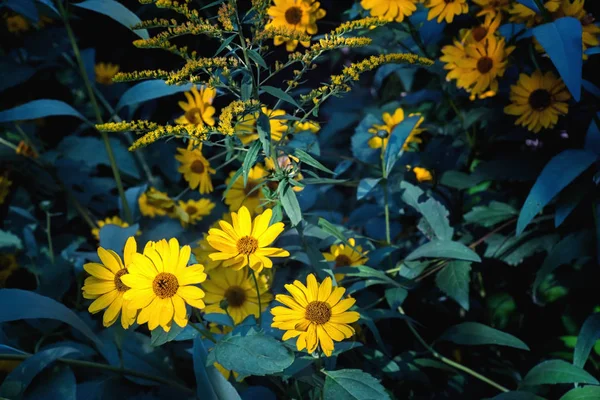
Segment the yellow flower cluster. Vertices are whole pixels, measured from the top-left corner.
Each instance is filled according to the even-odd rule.
[[[113,78],[113,82],[125,82],[141,80],[148,79],[166,79],[170,76],[170,72],[164,70],[159,69],[155,70],[145,70],[129,72],[120,72],[116,74]]]
[[[128,150],[133,151],[139,148],[144,147],[166,136],[181,137],[185,137],[200,140],[205,140],[211,131],[211,128],[204,125],[179,125],[173,126],[169,125],[163,126],[159,125],[157,128],[147,133],[143,136],[135,141]]]
[[[178,21],[174,19],[154,18],[155,19],[143,21],[131,27],[132,30],[142,29],[159,28],[163,28],[174,27],[178,25]]]
[[[225,31],[234,31],[234,27],[232,21],[236,11],[234,7],[229,3],[224,3],[219,7],[218,14],[218,20]]]
[[[223,108],[219,117],[218,131],[225,135],[232,135],[235,133],[234,124],[234,120],[246,114],[254,111],[260,107],[260,103],[255,100],[241,101],[243,100],[235,100],[227,106]]]
[[[181,25],[170,27],[165,31],[161,32],[154,36],[148,39],[140,39],[134,41],[134,45],[141,48],[148,47],[161,47],[161,44],[169,40],[169,39],[185,35],[197,35],[204,34],[209,36],[218,38],[223,37],[218,27],[205,20],[201,19],[193,22],[188,21]]]
[[[211,58],[200,58],[187,60],[186,64],[179,70],[171,72],[165,81],[170,85],[192,82],[193,83],[199,83],[200,79],[194,74],[202,69],[205,73],[211,74],[215,70],[233,67],[237,67],[239,63],[238,59],[234,57],[213,57]]]
[[[340,25],[335,29],[328,34],[334,36],[342,35],[350,31],[362,29],[373,29],[380,26],[387,24],[391,21],[378,17],[369,17],[361,19],[345,22]]]
[[[185,0],[183,4],[176,1],[168,0],[140,0],[140,3],[145,4],[154,3],[156,7],[170,9],[184,16],[189,20],[193,21],[200,20],[199,14],[198,10],[190,10],[187,4],[191,1]]]
[[[128,121],[112,122],[101,124],[97,124],[96,127],[99,131],[114,132],[123,132],[127,131],[138,132],[145,132],[157,129],[160,126],[157,123],[146,120],[138,120],[134,121]]]
[[[294,40],[302,42],[310,41],[311,36],[301,31],[291,29],[286,26],[272,26],[265,29],[260,32],[257,32],[254,38],[255,41],[259,41],[269,39],[273,39],[276,37],[280,37],[286,40]]]
[[[372,39],[364,37],[350,37],[348,38],[325,35],[325,38],[319,40],[319,42],[314,44],[303,53],[297,52],[289,55],[289,59],[292,61],[300,61],[306,64],[310,63],[324,52],[342,48],[348,48],[363,47],[369,45],[372,41]]]

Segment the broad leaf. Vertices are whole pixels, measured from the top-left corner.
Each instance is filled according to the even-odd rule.
[[[254,141],[246,153],[242,166],[243,178],[244,187],[247,185],[248,177],[250,170],[254,165],[257,159],[258,154],[261,148],[261,143],[258,141]]]
[[[405,260],[409,261],[421,258],[437,258],[452,259],[468,261],[481,262],[481,258],[471,249],[461,243],[447,240],[434,240],[421,246],[406,256]]]
[[[87,0],[81,3],[73,4],[76,6],[103,14],[118,22],[129,29],[142,22],[137,15],[115,0]],[[131,30],[142,39],[149,39],[149,34],[146,29]]]
[[[584,370],[563,360],[548,360],[537,365],[530,370],[521,383],[521,386],[528,386],[550,384],[568,384],[577,383],[600,384],[597,379]]]
[[[422,117],[417,115],[415,116],[409,117],[400,122],[393,130],[390,134],[388,143],[385,149],[384,160],[384,165],[386,172],[386,176],[389,176],[396,162],[402,154],[404,145],[408,137],[415,126]]]
[[[439,339],[444,340],[463,345],[496,345],[512,347],[529,351],[529,347],[522,341],[514,336],[479,323],[473,322],[466,322],[449,328]]]
[[[528,392],[522,391],[510,391],[508,392],[502,393],[492,398],[486,400],[545,400],[544,398]]]
[[[574,388],[561,397],[560,400],[595,400],[600,399],[600,386],[586,386],[584,387]]]
[[[369,374],[357,369],[344,369],[335,371],[321,371],[326,375],[325,384],[323,390],[323,396],[324,400],[387,400],[391,398],[379,381]]]
[[[471,262],[459,261],[455,261],[448,263],[436,276],[436,284],[440,290],[441,290],[454,300],[467,311],[469,310],[469,287],[471,266]]]
[[[433,234],[438,239],[450,241],[453,237],[454,231],[449,222],[448,217],[448,210],[439,202],[432,198],[427,198],[423,201],[419,201],[424,196],[424,192],[419,188],[405,181],[400,183],[400,188],[404,190],[402,194],[402,200],[407,204],[418,211],[423,216],[424,222],[418,225],[430,239]]]
[[[44,99],[40,100],[35,100],[25,104],[6,110],[0,112],[0,123],[5,122],[27,120],[35,119],[52,116],[72,116],[87,121],[85,117],[68,104],[58,100],[48,99]]]
[[[294,226],[298,225],[302,220],[302,213],[296,194],[293,190],[292,187],[286,184],[280,183],[278,190],[280,198],[281,204],[291,222],[291,225]]]
[[[359,183],[357,190],[357,200],[360,200],[367,196],[377,185],[381,180],[381,178],[363,178]]]
[[[162,80],[150,80],[135,84],[122,95],[115,109],[119,110],[126,106],[136,105],[136,104],[155,99],[190,90],[194,86],[193,84],[177,85],[168,85]]]
[[[584,323],[579,333],[573,355],[573,363],[575,366],[583,368],[588,358],[590,352],[596,342],[600,337],[600,313],[596,313],[589,316]]]
[[[193,363],[197,386],[197,398],[205,400],[241,400],[241,398],[235,389],[213,365],[207,365],[207,361],[208,353],[204,345],[200,336],[195,336],[193,343]]]
[[[464,218],[467,223],[473,223],[485,227],[491,227],[502,222],[504,222],[518,215],[518,211],[508,204],[495,201],[491,201],[487,206],[475,206],[471,211],[464,215]]]
[[[180,326],[176,324],[172,324],[171,328],[169,332],[165,332],[161,326],[151,331],[151,339],[150,344],[155,347],[161,346],[166,343],[177,339],[175,338],[185,329],[180,327]]]

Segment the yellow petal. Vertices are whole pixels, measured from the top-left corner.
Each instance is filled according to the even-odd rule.
[[[114,280],[115,274],[110,270],[103,265],[98,263],[85,263],[84,266],[84,270],[93,276],[99,279],[107,280],[111,281]]]
[[[118,290],[113,290],[96,299],[93,303],[89,306],[88,311],[93,314],[98,312],[108,307],[115,299],[118,295]]]

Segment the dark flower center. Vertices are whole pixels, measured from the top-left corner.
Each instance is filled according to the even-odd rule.
[[[258,248],[258,241],[256,238],[249,236],[244,236],[237,241],[237,249],[240,254],[249,255],[253,254]]]
[[[173,297],[177,292],[179,287],[179,284],[176,276],[170,273],[161,272],[157,275],[154,280],[152,285],[154,293],[161,299]]]
[[[201,174],[205,171],[205,167],[204,163],[200,160],[195,160],[190,166],[190,170],[195,173],[200,174]]]
[[[532,109],[539,111],[543,111],[551,105],[552,101],[550,93],[544,89],[537,89],[530,94],[529,99],[529,103]]]
[[[245,192],[246,197],[258,197],[259,195],[259,189],[255,189],[257,185],[255,182],[252,182],[248,181],[247,184],[244,189],[244,194]]]
[[[487,57],[483,56],[485,57],[480,58],[477,63],[477,68],[480,73],[484,74],[489,72],[493,67],[493,61],[491,58]]]
[[[198,108],[192,108],[185,112],[185,116],[189,123],[193,125],[198,125],[202,123],[202,113],[200,109]]]
[[[116,289],[120,292],[124,292],[130,289],[130,288],[121,281],[121,276],[128,274],[128,273],[127,269],[121,269],[115,274],[114,278],[114,282]]]
[[[198,212],[198,210],[195,206],[191,205],[186,207],[186,213],[189,215],[193,215]]]
[[[479,42],[485,38],[488,32],[488,31],[485,27],[481,26],[477,27],[472,29],[472,35],[475,41]]]
[[[319,324],[325,324],[330,320],[331,316],[331,311],[330,307],[326,302],[318,301],[314,301],[309,303],[306,307],[305,314],[305,318],[314,323]]]
[[[339,267],[350,266],[352,263],[351,259],[346,255],[342,254],[339,254],[335,259],[335,267]]]
[[[292,25],[296,25],[300,23],[303,15],[303,12],[301,8],[293,6],[286,10],[285,15],[286,22]]]
[[[247,298],[246,291],[242,288],[238,286],[230,286],[225,292],[224,296],[226,299],[229,306],[234,307],[241,307],[245,302]]]

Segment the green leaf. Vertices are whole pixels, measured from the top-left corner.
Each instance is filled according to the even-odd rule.
[[[487,400],[545,400],[545,399],[536,395],[532,393],[521,391],[511,391],[503,393],[491,398]]]
[[[266,63],[260,54],[253,50],[249,49],[247,51],[248,56],[256,63],[260,66],[265,69],[269,69],[268,68]]]
[[[294,226],[298,225],[302,220],[302,212],[298,201],[295,193],[292,189],[292,187],[286,184],[280,183],[278,190],[281,203],[285,211],[291,222],[291,225]]]
[[[536,253],[544,251],[549,251],[559,238],[558,234],[552,234],[536,237],[532,234],[525,234],[518,236],[512,236],[508,237],[498,234],[494,234],[486,240],[487,245],[484,256],[488,258],[494,258],[499,259],[513,266],[519,265],[524,259]]]
[[[595,400],[600,399],[600,387],[596,386],[584,386],[586,387],[575,388],[571,390],[561,397],[560,400]]]
[[[597,339],[600,339],[600,313],[596,313],[589,316],[583,324],[578,336],[573,356],[573,363],[575,366],[583,368],[588,358],[589,354]]]
[[[408,291],[403,288],[396,287],[390,288],[385,290],[385,297],[388,304],[392,310],[397,310],[402,304],[408,295]]]
[[[167,96],[186,91],[191,90],[193,84],[177,85],[168,85],[162,80],[150,80],[135,84],[124,93],[119,100],[115,109],[117,111],[124,107]]]
[[[420,230],[424,231],[423,233],[431,239],[433,235],[442,240],[451,241],[454,231],[449,222],[448,218],[449,212],[441,203],[430,197],[420,203],[419,199],[425,194],[421,189],[405,181],[400,183],[400,188],[404,190],[402,194],[402,199],[405,203],[418,211],[423,216],[423,220],[419,225]]]
[[[160,327],[151,331],[151,339],[150,344],[155,347],[157,347],[174,340],[184,329],[180,327],[180,326],[176,324],[172,324],[170,331],[166,332]]]
[[[469,310],[469,288],[471,264],[470,262],[460,261],[453,261],[443,268],[436,276],[436,284],[440,290],[441,290],[454,300],[467,311]]]
[[[488,228],[500,223],[518,215],[518,211],[508,204],[495,201],[491,201],[489,205],[485,206],[475,206],[471,211],[464,215],[464,218],[467,223],[472,223]]]
[[[351,245],[343,234],[332,224],[328,221],[323,218],[319,218],[318,222],[318,226],[324,231],[342,242],[349,247],[357,251],[355,247]]]
[[[301,180],[303,181],[302,182],[308,185],[309,184],[324,184],[328,185],[333,184],[338,184],[343,183],[349,181],[346,179],[341,179],[321,178],[305,178]]]
[[[445,186],[446,186],[460,190],[465,190],[474,187],[483,181],[485,177],[478,174],[468,174],[458,171],[452,171],[452,170],[444,173],[440,179],[440,183]]]
[[[11,252],[16,250],[20,250],[23,248],[21,239],[15,235],[11,233],[6,231],[0,230],[0,250],[7,252]]]
[[[296,100],[287,93],[280,89],[275,87],[269,86],[262,86],[259,88],[265,92],[281,100],[291,104],[297,108],[302,110],[302,108],[296,101]]]
[[[268,116],[261,111],[259,111],[259,115],[256,126],[258,131],[259,139],[262,144],[265,156],[270,154],[271,135],[270,126],[270,121]]]
[[[294,151],[294,155],[301,161],[315,168],[327,173],[334,175],[334,172],[329,169],[315,159],[308,153],[302,149],[296,148]]]
[[[234,335],[228,335],[221,339],[215,346],[211,353],[214,354],[214,359],[226,369],[232,370],[244,375],[248,375],[263,376],[281,372],[292,364],[294,360],[294,354],[290,349],[274,338],[264,335],[264,333],[251,330],[246,336]]]
[[[233,185],[237,180],[243,173],[243,168],[239,168],[233,175],[230,179],[223,193],[222,198],[224,200],[226,195]]]
[[[357,200],[361,200],[362,199],[370,193],[377,185],[381,180],[383,178],[363,178],[359,183],[357,190]]]
[[[597,385],[600,384],[597,379],[584,370],[574,365],[568,363],[562,360],[548,360],[537,365],[530,370],[521,383],[521,386],[529,386],[551,384],[588,383]]]
[[[250,170],[256,162],[257,158],[259,152],[262,144],[258,141],[254,141],[246,153],[242,166],[243,176],[243,182],[245,187],[247,185],[248,177]]]
[[[405,119],[398,124],[389,135],[389,140],[387,146],[385,147],[384,162],[386,172],[385,176],[389,176],[396,162],[403,152],[403,146],[411,132],[418,122],[421,116],[417,115]]]
[[[521,210],[517,224],[516,235],[520,235],[535,216],[563,189],[593,164],[596,160],[596,156],[592,153],[582,150],[569,149],[562,152],[550,160],[541,173],[532,188]]]
[[[504,332],[497,330],[486,325],[474,322],[466,322],[454,326],[448,329],[439,339],[444,340],[463,345],[496,345],[512,347],[529,351],[529,347],[522,341],[514,336]]]
[[[223,41],[215,53],[215,57],[216,56],[228,46],[232,43],[231,42],[239,35],[234,34],[232,35]]]
[[[405,259],[408,261],[415,260],[421,258],[435,258],[452,259],[468,261],[481,262],[481,258],[471,249],[461,243],[447,240],[434,240],[421,246],[409,254]]]
[[[203,343],[200,334],[193,339],[193,365],[196,378],[197,388],[197,398],[204,400],[241,400],[241,398],[235,389],[213,365],[207,365],[208,352]]]
[[[73,5],[103,14],[107,16],[130,29],[132,27],[142,22],[137,15],[115,0],[87,0],[83,2]],[[131,30],[143,39],[149,39],[149,32],[145,29],[138,29],[134,30]]]
[[[390,400],[390,397],[379,381],[367,373],[357,369],[345,369],[334,371],[322,371],[326,376],[323,392],[324,400]]]
[[[6,110],[0,112],[0,123],[14,121],[28,120],[52,116],[72,116],[87,122],[87,119],[76,110],[68,104],[58,100],[48,99],[44,99],[40,100],[35,100],[10,109]]]

